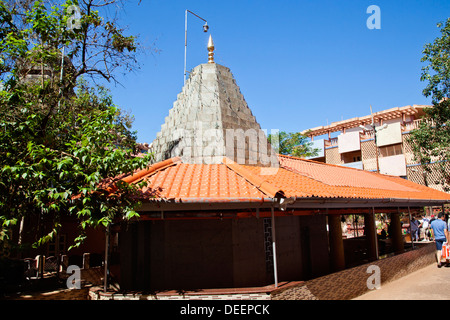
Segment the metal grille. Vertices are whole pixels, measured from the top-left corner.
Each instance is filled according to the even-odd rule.
[[[450,187],[444,184],[444,177],[441,170],[445,169],[448,174],[450,171],[450,165],[447,163],[433,163],[426,166],[432,171],[429,172],[425,171],[424,167],[421,165],[412,166],[407,168],[407,179],[419,184],[423,185],[427,185],[432,188],[442,191],[446,191],[445,186]]]
[[[338,165],[343,163],[341,156],[339,152],[338,148],[334,147],[336,148],[330,148],[325,150],[326,154],[326,163],[332,164],[336,164]]]
[[[411,145],[408,141],[410,134],[404,134],[402,135],[403,143],[403,151],[407,165],[411,164],[415,164],[418,162],[414,160],[414,154]]]
[[[442,170],[445,170],[447,177],[450,171],[449,164],[447,163],[434,163],[429,165],[431,172],[428,172],[426,176],[427,180],[428,186],[438,190],[445,191],[446,187],[448,188],[450,186],[447,184],[445,184],[445,178],[443,172],[442,174]]]
[[[375,171],[377,170],[376,155],[377,157],[376,152],[378,152],[374,139],[370,140],[361,142],[361,151],[363,166],[364,170],[371,171]]]
[[[266,266],[266,272],[268,279],[266,280],[270,281],[273,281],[274,277],[273,262],[273,257],[272,236],[272,222],[271,218],[264,218],[263,222],[264,230],[264,244],[265,248]]]
[[[408,179],[416,183],[423,185],[427,185],[432,188],[442,191],[448,192],[447,188],[450,187],[447,182],[445,184],[445,178],[442,171],[445,170],[447,177],[450,172],[450,166],[448,162],[439,162],[437,158],[431,160],[437,162],[429,164],[426,167],[432,171],[426,172],[422,165],[417,165],[411,166],[407,168],[407,175]],[[418,164],[418,162],[414,158],[414,154],[411,145],[408,141],[410,134],[403,134],[403,150],[405,157],[406,163],[407,165]]]
[[[407,179],[418,184],[425,185],[425,183],[423,175],[423,167],[420,165],[412,167],[407,167]]]

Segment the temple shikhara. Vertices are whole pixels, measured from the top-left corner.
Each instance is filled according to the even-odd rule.
[[[238,163],[243,163],[268,166],[277,165],[276,154],[267,140],[266,132],[259,125],[247,104],[229,68],[215,63],[213,56],[214,44],[211,37],[208,44],[209,54],[209,63],[199,65],[190,72],[190,76],[174,104],[161,128],[152,144],[152,150],[157,161],[165,160],[171,157],[178,156],[182,158],[184,162],[194,163],[213,164],[221,163],[225,156]]]

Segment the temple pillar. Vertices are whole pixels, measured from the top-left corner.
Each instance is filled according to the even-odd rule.
[[[403,239],[402,232],[400,217],[400,212],[392,212],[391,215],[391,224],[390,228],[391,232],[390,236],[394,253],[403,253],[404,251],[404,243]]]
[[[339,271],[345,269],[345,258],[343,240],[342,236],[341,219],[341,215],[337,214],[332,215],[328,215],[329,235],[330,255],[331,267],[334,272]]]
[[[372,213],[365,213],[364,216],[365,234],[367,242],[367,250],[368,260],[370,261],[374,261],[378,259],[378,242],[376,229],[375,222],[375,216],[374,212],[370,212]]]

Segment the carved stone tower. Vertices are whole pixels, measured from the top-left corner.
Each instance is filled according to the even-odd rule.
[[[152,144],[152,149],[158,162],[174,156],[180,156],[185,163],[195,163],[212,164],[221,163],[225,157],[241,164],[264,166],[271,166],[278,163],[275,153],[267,140],[267,133],[263,131],[250,110],[229,68],[225,67],[214,62],[214,44],[210,35],[208,46],[208,63],[199,65],[192,70],[189,77],[169,112],[169,114]]]

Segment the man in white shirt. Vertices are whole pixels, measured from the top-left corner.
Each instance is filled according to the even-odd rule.
[[[426,215],[422,220],[420,227],[423,231],[424,232],[424,236],[422,241],[429,241],[430,237],[430,231],[429,229],[430,221]]]

